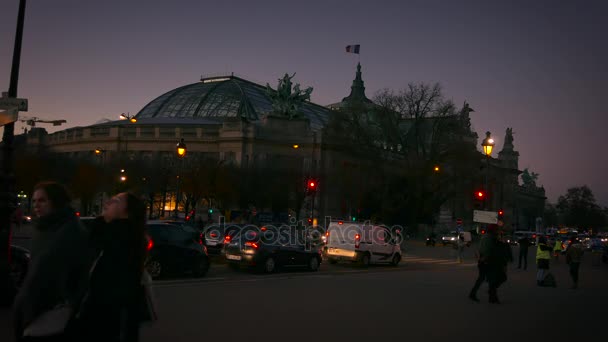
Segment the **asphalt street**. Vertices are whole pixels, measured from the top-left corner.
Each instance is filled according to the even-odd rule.
[[[457,263],[454,249],[448,247],[425,247],[422,242],[411,241],[406,244],[406,255],[400,267],[375,266],[365,269],[349,264],[323,264],[319,272],[295,271],[266,275],[232,270],[220,263],[213,263],[206,278],[175,278],[155,282],[154,288],[159,310],[159,322],[142,327],[142,341],[192,341],[207,340],[236,341],[251,340],[282,341],[347,341],[380,340],[384,338],[406,338],[412,341],[476,340],[511,341],[521,338],[563,341],[570,337],[578,339],[596,337],[602,335],[608,285],[608,265],[593,268],[588,257],[582,265],[579,290],[571,290],[567,267],[563,260],[550,266],[558,281],[558,288],[539,288],[535,282],[534,249],[530,251],[530,263],[527,271],[510,268],[508,282],[499,289],[500,305],[488,304],[487,285],[483,285],[479,295],[481,303],[470,302],[467,295],[476,277],[476,266],[473,255],[474,247],[466,249],[464,264]],[[1,332],[10,339],[9,310],[0,310]]]

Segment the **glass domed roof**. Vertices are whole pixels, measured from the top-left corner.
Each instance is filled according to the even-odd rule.
[[[137,119],[162,118],[200,119],[240,117],[245,120],[254,122],[260,120],[263,115],[272,111],[272,99],[266,94],[266,87],[257,84],[234,76],[203,79],[200,82],[180,87],[170,91],[158,97],[145,106],[137,115]],[[327,122],[331,113],[329,109],[306,101],[301,108],[301,113],[310,120],[311,127],[316,130],[322,128]]]

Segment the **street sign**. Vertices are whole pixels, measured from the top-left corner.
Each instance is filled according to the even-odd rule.
[[[0,109],[0,125],[3,126],[10,123],[16,122],[18,118],[18,111],[16,107],[12,107],[12,108],[4,110]]]
[[[28,111],[28,101],[27,99],[15,98],[10,98],[6,96],[3,96],[0,100],[0,109],[8,109],[12,107],[17,107],[18,111]],[[2,94],[5,95],[5,93]]]
[[[473,221],[479,223],[493,224],[497,224],[498,222],[498,213],[493,211],[474,210]]]

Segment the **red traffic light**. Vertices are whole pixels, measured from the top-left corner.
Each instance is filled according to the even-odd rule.
[[[315,182],[311,181],[310,183],[309,181],[309,186],[310,188],[314,188],[316,186]]]
[[[480,200],[484,199],[485,197],[485,192],[480,190],[475,193],[475,197]]]
[[[504,215],[504,211],[502,210],[498,210],[498,216],[501,217]]]

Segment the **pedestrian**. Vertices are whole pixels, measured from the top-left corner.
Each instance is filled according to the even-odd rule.
[[[495,247],[492,251],[489,261],[489,266],[487,276],[490,292],[490,303],[500,304],[497,294],[497,291],[500,286],[507,281],[507,264],[513,262],[512,252],[510,246],[501,238],[495,239]]]
[[[43,182],[35,186],[32,199],[36,219],[32,238],[30,266],[22,286],[14,302],[13,311],[15,336],[17,341],[31,340],[36,335],[38,340],[55,341],[68,340],[68,322],[71,318],[71,314],[77,310],[87,282],[87,249],[88,233],[72,209],[70,195],[64,186],[55,182]],[[41,325],[42,317],[68,311],[68,316],[62,314],[51,321]]]
[[[464,238],[465,237],[461,234],[460,233],[457,242],[457,249],[458,255],[457,260],[459,263],[463,263],[464,259],[464,251],[466,244]]]
[[[550,255],[551,247],[547,246],[547,241],[545,237],[539,237],[538,244],[536,253],[537,269],[537,285],[542,286],[545,276],[549,269]]]
[[[553,250],[555,261],[558,262],[559,260],[559,256],[562,252],[562,240],[558,238],[556,238]]]
[[[566,252],[566,261],[569,266],[569,270],[573,283],[571,289],[578,289],[579,271],[580,265],[582,258],[583,253],[583,249],[581,244],[577,237],[573,237]]]
[[[104,206],[102,217],[98,218],[92,226],[92,242],[97,252],[100,256],[92,273],[87,297],[84,301],[78,322],[79,339],[83,341],[137,341],[139,337],[139,329],[143,318],[145,302],[142,281],[145,259],[147,255],[147,239],[145,229],[145,204],[141,199],[130,193],[119,193],[107,201]]]
[[[519,256],[518,269],[522,269],[522,260],[523,262],[523,269],[526,270],[527,268],[528,252],[530,244],[530,240],[529,239],[526,235],[522,235],[520,239],[518,240],[519,248]]]
[[[478,261],[478,276],[474,285],[469,294],[469,298],[474,301],[479,302],[477,295],[480,286],[486,281],[491,270],[493,255],[495,254],[497,246],[497,226],[493,224],[488,226],[487,233],[481,240],[479,249],[477,253]],[[491,282],[489,290],[490,302],[495,304],[497,301],[496,288],[493,288],[494,282]]]

